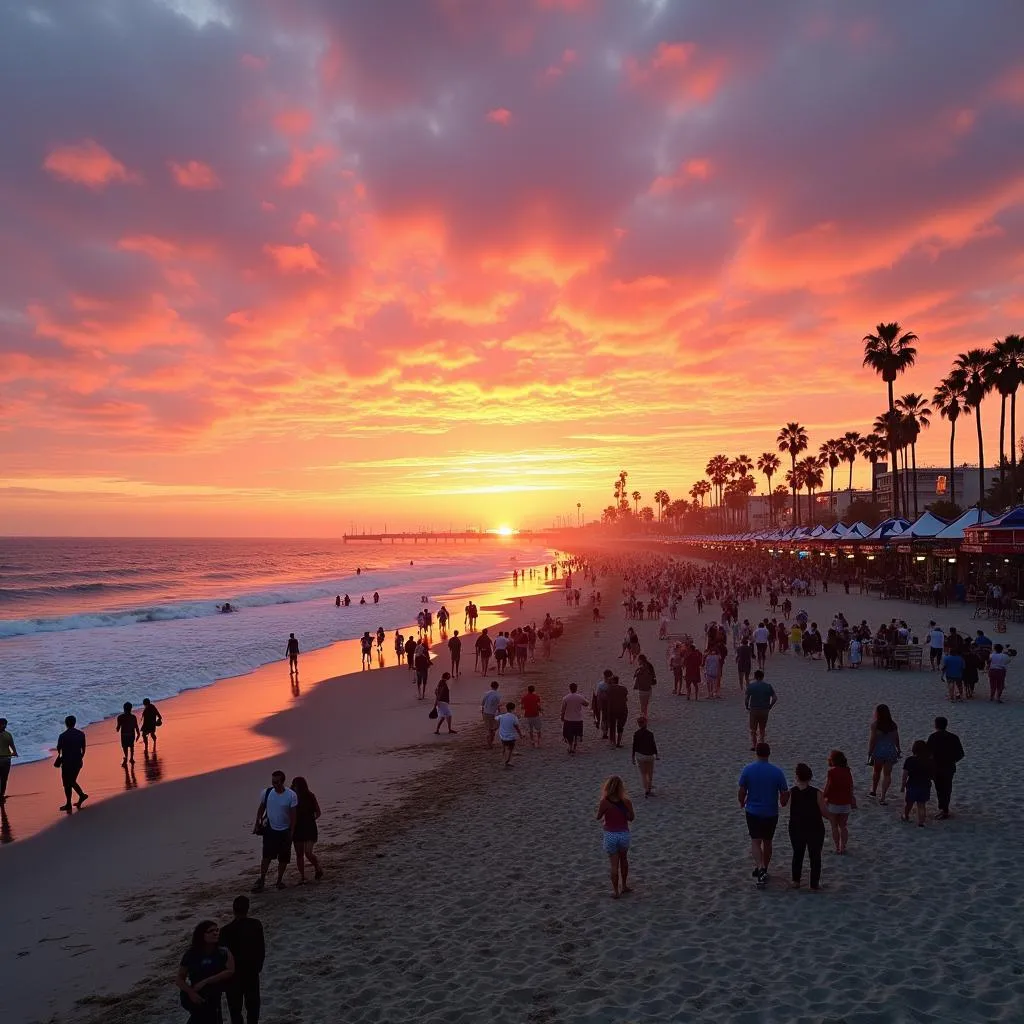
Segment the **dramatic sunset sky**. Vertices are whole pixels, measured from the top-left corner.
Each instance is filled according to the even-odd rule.
[[[846,429],[866,430],[884,406],[884,385],[861,366],[861,338],[881,320],[897,320],[920,335],[918,366],[898,386],[929,395],[957,352],[1024,329],[1024,11],[1021,0],[931,0],[919,3],[753,0],[28,0],[0,5],[3,131],[0,153],[0,533],[330,534],[350,527],[545,525],[582,502],[589,519],[608,503],[620,468],[648,500],[660,486],[681,498],[714,453],[759,455],[790,418],[808,425],[813,446]],[[949,434],[939,422],[922,439],[918,461],[944,462]],[[961,422],[959,460],[977,459],[971,419]],[[989,453],[994,453],[999,403],[984,407]]]

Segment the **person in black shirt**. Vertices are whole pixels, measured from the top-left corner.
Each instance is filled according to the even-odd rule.
[[[294,633],[290,633],[286,648],[286,654],[289,662],[290,674],[297,675],[298,671],[299,644]]]
[[[653,734],[647,727],[647,718],[641,715],[637,719],[638,728],[634,734],[632,746],[632,761],[634,765],[638,765],[645,797],[650,797],[653,783],[654,762],[659,759],[657,745]]]
[[[628,716],[628,692],[625,687],[621,685],[617,676],[611,676],[605,698],[608,710],[609,732],[609,739],[614,746],[621,746],[622,735]]]
[[[260,976],[265,960],[265,940],[263,927],[260,921],[248,916],[250,901],[245,895],[235,897],[233,904],[234,919],[220,931],[220,941],[233,955],[235,962],[235,973],[225,988],[231,1024],[258,1024],[261,1003],[260,994]],[[243,1017],[243,1004],[246,1016]]]
[[[220,945],[220,931],[216,921],[206,920],[200,922],[194,930],[190,946],[183,956],[176,977],[176,984],[180,991],[181,1005],[190,1012],[189,1024],[221,1024],[221,994],[223,985],[232,977],[235,967],[233,955],[228,949]]]
[[[130,702],[125,702],[123,706],[123,713],[117,717],[115,725],[116,730],[119,734],[123,754],[122,767],[127,767],[129,763],[134,764],[134,746],[136,741],[140,736],[140,730]]]
[[[76,728],[76,716],[68,716],[65,720],[66,730],[59,737],[57,743],[57,756],[53,765],[60,768],[65,797],[65,803],[58,809],[69,812],[72,808],[71,799],[72,790],[78,795],[76,806],[80,807],[88,797],[78,783],[78,777],[83,766],[86,749],[86,738],[83,732]]]
[[[905,805],[902,821],[910,821],[910,810],[916,806],[918,827],[924,827],[926,818],[927,804],[930,798],[933,771],[927,743],[923,740],[916,740],[912,747],[912,756],[906,759],[904,763],[901,790],[905,792]]]
[[[151,737],[153,745],[153,753],[156,754],[157,728],[163,724],[159,709],[147,698],[143,698],[141,733],[144,745],[144,751],[148,753],[148,744]]]
[[[808,855],[810,863],[810,888],[814,891],[820,890],[821,855],[825,837],[824,815],[824,801],[820,790],[809,784],[814,774],[806,763],[798,763],[795,769],[797,783],[790,791],[790,806],[789,833],[793,849],[792,872],[793,888],[800,887],[805,851]]]
[[[927,748],[932,760],[934,782],[939,810],[938,819],[942,820],[950,818],[949,806],[956,764],[964,758],[965,753],[960,740],[956,734],[947,731],[948,722],[945,717],[940,716],[935,719],[935,732],[927,739]]]

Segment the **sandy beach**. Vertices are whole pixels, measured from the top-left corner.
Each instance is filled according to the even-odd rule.
[[[631,860],[634,894],[612,902],[594,809],[603,778],[622,773],[635,799],[640,788],[627,752],[604,745],[588,722],[583,752],[570,760],[560,740],[556,708],[570,680],[588,693],[603,667],[630,669],[617,658],[624,627],[616,583],[602,579],[607,620],[595,625],[581,608],[549,663],[534,662],[524,680],[509,677],[502,692],[515,697],[532,682],[545,699],[545,747],[518,750],[515,771],[502,771],[498,750],[486,750],[476,709],[487,680],[468,674],[455,693],[458,735],[438,757],[421,710],[397,679],[389,715],[346,716],[335,688],[321,687],[271,728],[287,747],[300,738],[323,805],[328,876],[320,885],[260,896],[252,909],[266,926],[270,953],[263,977],[265,1021],[617,1022],[622,1021],[833,1022],[887,1024],[908,1021],[1016,1021],[1024,1018],[1020,893],[1012,866],[1024,829],[1013,807],[1018,777],[1012,755],[1024,713],[1011,667],[1007,704],[948,704],[936,673],[865,668],[826,674],[824,663],[775,654],[767,675],[781,697],[768,728],[774,758],[790,779],[797,760],[810,762],[821,785],[830,748],[844,749],[854,770],[861,806],[851,819],[849,856],[825,855],[822,893],[788,889],[789,847],[783,811],[770,885],[761,893],[751,886],[746,829],[736,802],[736,777],[751,755],[735,673],[729,664],[720,702],[694,703],[673,696],[655,621],[636,625],[660,673],[650,717],[661,751],[652,799],[638,801]],[[13,1019],[41,1020],[93,991],[94,1022],[183,1020],[169,978],[191,922],[207,914],[225,921],[230,900],[252,876],[255,848],[246,828],[253,796],[271,760],[111,800],[73,839],[79,878],[52,877],[70,849],[47,834],[23,846],[52,881],[14,900],[16,947],[3,968],[33,981],[19,988]],[[867,800],[866,742],[871,710],[881,700],[891,704],[905,747],[929,734],[935,714],[947,714],[968,751],[954,785],[953,820],[918,829],[901,823],[898,793],[886,808]],[[820,623],[842,609],[851,620],[905,618],[918,632],[933,615],[943,625],[973,630],[970,608],[940,610],[833,590],[801,602]],[[374,736],[378,750],[405,734],[414,751],[365,758],[366,728],[387,721],[389,734]],[[694,607],[684,603],[674,630],[701,633]],[[115,914],[100,891],[100,881],[120,888]],[[90,911],[80,929],[67,927],[69,907]],[[565,612],[557,592],[529,606],[532,619],[545,601]],[[24,989],[49,996],[46,1007],[28,1004]],[[747,601],[740,616],[755,618],[766,609]],[[1010,623],[1007,639],[1022,643],[1024,627]],[[359,801],[371,803],[372,816],[355,817]],[[73,895],[88,888],[91,904]]]

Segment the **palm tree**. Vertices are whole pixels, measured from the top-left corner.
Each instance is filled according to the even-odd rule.
[[[954,372],[962,377],[966,407],[975,412],[979,455],[979,505],[983,502],[985,494],[983,432],[981,412],[981,403],[988,391],[992,389],[994,382],[991,353],[983,349],[975,348],[957,356],[954,362]]]
[[[907,428],[899,411],[886,411],[876,417],[872,425],[872,430],[885,440],[887,451],[895,451],[897,462],[902,456],[904,471],[908,464],[908,458],[906,450],[907,440]],[[898,483],[901,488],[901,498],[905,507],[910,493],[905,490],[908,474],[904,473]],[[898,478],[893,478],[894,485]]]
[[[834,474],[843,459],[845,450],[844,443],[841,439],[829,439],[819,447],[819,455],[823,461],[823,465],[827,464],[830,470],[830,492],[829,511],[831,515],[835,505],[834,498]]]
[[[796,502],[794,506],[794,526],[799,525],[799,492],[803,486],[803,474],[799,463],[785,473],[785,479],[793,494],[797,495]]]
[[[715,488],[720,516],[724,524],[724,511],[723,498],[724,486],[728,482],[730,461],[725,455],[720,454],[711,458],[708,462],[705,471]]]
[[[877,433],[872,432],[863,437],[858,447],[861,455],[871,466],[871,479],[872,501],[876,501],[877,483],[875,468],[878,463],[887,457],[888,449],[885,439]]]
[[[700,479],[691,488],[689,492],[695,503],[699,501],[701,508],[704,508],[704,499],[711,491],[711,484],[706,480]]]
[[[663,520],[666,507],[670,504],[671,499],[667,491],[660,489],[654,494],[654,499],[657,505],[659,522]]]
[[[619,509],[628,512],[629,506],[627,487],[628,472],[622,469],[619,474]]]
[[[789,422],[779,432],[776,439],[779,452],[788,452],[791,459],[791,469],[794,479],[791,483],[793,498],[793,511],[794,525],[799,525],[798,490],[795,481],[796,456],[808,447],[808,438],[806,428],[795,422]]]
[[[641,492],[634,490],[631,494],[634,504],[634,514],[639,516],[639,503],[642,498]]]
[[[912,466],[911,470],[914,511],[915,518],[919,515],[918,503],[916,457],[916,443],[921,431],[929,427],[932,410],[924,395],[916,393],[908,393],[896,401],[896,407],[901,415],[907,438],[910,443]]]
[[[814,508],[813,503],[814,491],[822,486],[824,481],[823,468],[825,463],[819,456],[809,455],[800,461],[798,467],[803,485],[807,488],[808,496],[808,526],[814,526]]]
[[[757,469],[766,476],[767,484],[767,491],[770,497],[772,490],[772,479],[779,469],[781,464],[779,457],[774,452],[764,452],[759,457],[757,461]],[[774,508],[773,503],[769,499],[769,517],[770,521],[774,521]]]
[[[1024,381],[1024,339],[1019,335],[1007,335],[1004,339],[996,341],[993,346],[993,358],[995,377],[995,385],[1001,396],[1000,439],[1000,481],[1004,478],[1005,456],[1005,426],[1007,398],[1010,405],[1010,457],[1011,479],[1016,480],[1016,466],[1017,462],[1016,441],[1015,403],[1017,389]]]
[[[613,505],[609,505],[602,510],[601,517],[602,522],[609,524],[615,522],[617,515],[617,506]]]
[[[848,490],[852,495],[852,478],[854,467],[862,440],[862,435],[856,431],[847,431],[841,440],[842,448],[842,452],[841,456],[843,460],[849,462],[850,467],[849,472]]]
[[[918,340],[915,334],[904,331],[898,322],[878,323],[875,334],[869,334],[864,337],[864,355],[863,364],[873,369],[887,385],[889,413],[895,413],[894,384],[897,377],[911,367],[916,361],[917,350],[912,343]],[[899,517],[899,498],[897,461],[895,444],[896,440],[894,435],[889,438],[892,457],[892,516]]]
[[[956,424],[960,415],[969,411],[966,401],[965,381],[961,375],[952,372],[936,387],[933,397],[933,406],[940,416],[950,422],[950,502],[955,505],[955,438]]]

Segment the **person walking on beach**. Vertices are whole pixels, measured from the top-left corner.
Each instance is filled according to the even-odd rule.
[[[608,738],[609,724],[607,697],[608,686],[613,674],[610,669],[605,669],[601,678],[595,686],[591,702],[595,728],[601,728],[603,740]]]
[[[737,669],[740,692],[744,692],[749,684],[753,658],[753,649],[749,641],[743,639],[737,648],[735,657]],[[761,665],[760,658],[757,664]]]
[[[120,743],[123,754],[122,767],[127,767],[129,763],[134,764],[134,745],[141,734],[137,720],[133,712],[133,705],[129,702],[124,702],[123,711],[116,719],[115,728],[120,737]]]
[[[752,637],[756,650],[757,665],[759,669],[764,670],[768,648],[770,641],[769,630],[765,621],[761,620],[755,629]]]
[[[247,896],[239,895],[233,901],[233,920],[220,930],[220,941],[224,948],[228,949],[234,958],[234,973],[225,986],[225,992],[230,1016],[231,1024],[258,1024],[261,1004],[260,993],[260,974],[264,966],[266,950],[263,926],[259,920],[249,917],[250,902]]]
[[[754,672],[754,679],[745,689],[745,707],[748,712],[748,724],[750,733],[751,751],[755,750],[758,743],[765,743],[768,718],[778,699],[773,687],[765,681],[764,672],[759,669]]]
[[[684,652],[684,674],[687,700],[691,699],[690,695],[692,687],[694,701],[699,699],[699,694],[701,679],[701,673],[703,665],[703,657],[699,649],[691,643]]]
[[[628,691],[620,682],[618,676],[611,676],[605,697],[608,709],[609,739],[614,746],[621,747],[622,743],[622,736],[628,717]]]
[[[478,660],[480,667],[480,673],[486,676],[493,648],[493,644],[489,635],[486,627],[477,639],[475,647]]]
[[[713,647],[704,656],[704,670],[707,694],[708,699],[720,699],[721,674],[723,663],[723,659],[717,647]]]
[[[754,868],[752,873],[759,888],[764,888],[768,881],[768,873],[773,851],[773,839],[778,824],[779,808],[787,805],[790,795],[785,775],[781,769],[770,762],[771,749],[768,743],[762,742],[756,745],[756,761],[750,763],[741,772],[738,783],[738,801],[745,814]]]
[[[428,676],[431,665],[429,650],[422,640],[415,646],[414,655],[414,662],[418,699],[425,699]]]
[[[298,797],[294,790],[285,788],[285,774],[281,771],[274,771],[271,776],[272,785],[262,795],[253,829],[254,834],[262,836],[262,855],[259,878],[253,889],[254,893],[263,891],[268,870],[272,860],[278,861],[277,889],[285,889],[283,877],[291,855],[292,836],[295,825]]]
[[[937,670],[941,668],[945,643],[945,637],[942,629],[938,627],[933,619],[929,624],[928,639],[929,637],[929,649],[930,665],[933,670]]]
[[[404,650],[406,658],[407,668],[413,671],[415,654],[417,646],[417,640],[410,634],[404,645]]]
[[[842,855],[847,852],[849,815],[857,806],[853,776],[844,753],[838,750],[831,750],[828,759],[829,767],[823,794],[825,812],[830,821],[835,853]]]
[[[990,701],[1002,703],[1007,671],[1011,658],[1005,652],[1002,644],[995,644],[989,659],[988,673],[990,688]]]
[[[634,690],[638,691],[640,708],[640,714],[647,715],[653,687],[657,681],[654,667],[644,654],[639,654],[637,660],[637,667],[634,673]]]
[[[932,765],[926,741],[917,739],[912,746],[912,753],[904,763],[901,791],[905,793],[905,805],[902,817],[903,822],[909,822],[911,810],[916,808],[918,827],[924,827],[927,815],[927,804],[931,797]]]
[[[221,1024],[222,1018],[221,998],[223,988],[234,975],[235,967],[233,954],[220,943],[220,931],[216,921],[203,920],[194,928],[190,945],[181,959],[176,978],[182,1007],[190,1012],[189,1024]]]
[[[676,644],[673,649],[669,659],[669,667],[673,676],[673,695],[682,695],[684,657],[681,644]]]
[[[57,738],[57,755],[54,766],[60,768],[62,783],[65,795],[65,803],[59,809],[63,811],[72,811],[71,796],[73,790],[77,795],[76,806],[80,807],[88,799],[88,795],[82,789],[77,780],[83,767],[86,750],[86,738],[84,733],[76,728],[76,716],[66,716],[65,722],[66,730]]]
[[[800,888],[805,851],[809,857],[810,867],[810,890],[819,891],[822,862],[821,856],[825,835],[825,829],[823,820],[824,800],[822,792],[810,784],[813,776],[810,767],[804,763],[798,763],[795,769],[796,785],[789,790],[790,811],[789,834],[793,850],[792,869],[792,884],[794,888]]]
[[[583,709],[589,706],[587,701],[578,691],[578,685],[574,682],[569,684],[569,691],[563,698],[560,715],[563,727],[563,738],[568,747],[568,754],[574,754],[578,743],[582,741],[583,736],[584,714]]]
[[[603,784],[595,818],[603,823],[603,850],[609,858],[610,877],[612,886],[612,898],[617,899],[622,894],[631,892],[628,882],[628,854],[631,838],[629,824],[636,818],[633,805],[627,794],[623,780],[614,774]]]
[[[360,639],[361,659],[361,669],[371,669],[372,661],[373,638],[369,631],[365,631]]]
[[[650,797],[652,792],[654,767],[655,761],[660,759],[654,735],[648,728],[648,719],[641,714],[637,719],[637,729],[634,733],[632,745],[632,763],[638,766],[645,797]]]
[[[441,677],[435,689],[435,703],[434,707],[437,712],[437,725],[434,732],[439,735],[442,723],[446,723],[448,734],[455,734],[456,730],[452,729],[452,713],[450,703],[451,699],[449,685],[450,673],[444,672]]]
[[[501,705],[501,700],[498,681],[491,681],[490,688],[484,695],[481,702],[481,714],[487,733],[487,747],[493,747],[495,736],[498,730],[497,719]]]
[[[935,717],[934,725],[935,730],[927,740],[927,748],[932,762],[933,778],[939,810],[937,817],[940,821],[951,817],[949,808],[954,777],[957,764],[966,756],[961,741],[957,735],[948,731],[948,721],[944,716]]]
[[[8,720],[0,717],[0,807],[5,803],[11,766],[12,758],[19,755],[12,735],[8,730]]]
[[[149,754],[149,741],[152,740],[154,754],[156,753],[157,737],[157,728],[163,725],[162,717],[158,709],[148,698],[144,698],[142,704],[142,712],[141,735],[144,745],[144,753]]]
[[[321,816],[321,808],[315,796],[310,790],[304,776],[293,777],[291,789],[295,794],[298,802],[295,806],[294,826],[292,834],[292,841],[296,857],[296,865],[300,879],[299,884],[306,884],[305,865],[306,859],[313,867],[315,880],[321,880],[323,873],[319,860],[313,851],[318,838],[318,820]]]
[[[524,720],[527,727],[527,733],[531,747],[540,747],[542,731],[541,714],[541,698],[536,692],[535,686],[531,684],[521,699]]]
[[[893,766],[900,758],[901,752],[898,728],[887,705],[879,704],[876,708],[869,732],[868,755],[868,764],[873,767],[871,789],[869,795],[878,798],[878,804],[886,805],[886,795],[891,784],[891,775]],[[877,793],[880,780],[882,793]]]
[[[286,655],[289,662],[290,674],[297,675],[298,671],[299,644],[294,633],[290,633],[286,646]]]
[[[963,696],[964,659],[959,651],[951,651],[943,658],[942,665],[941,680],[947,683],[949,701],[962,700]]]
[[[506,712],[498,715],[496,721],[499,738],[501,742],[504,754],[504,767],[509,768],[513,767],[511,761],[514,751],[517,737],[522,739],[522,732],[520,727],[519,720],[515,714],[515,703],[510,701],[505,704]]]
[[[462,642],[458,630],[454,630],[452,635],[447,644],[451,660],[451,674],[453,678],[458,678],[460,674],[459,668],[461,658]]]

